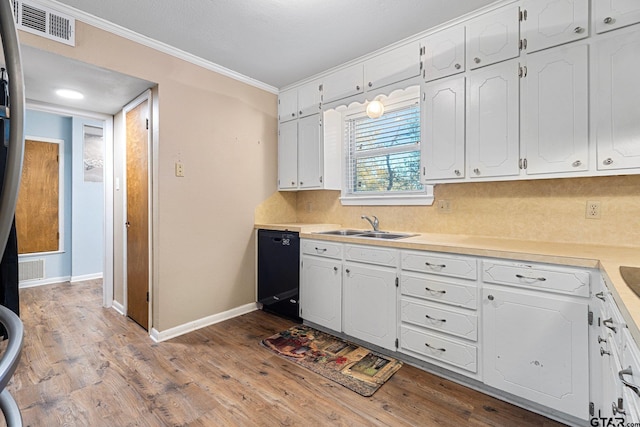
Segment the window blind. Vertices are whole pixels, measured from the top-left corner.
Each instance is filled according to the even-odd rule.
[[[412,102],[386,112],[382,117],[373,120],[365,115],[358,115],[345,120],[345,140],[349,142],[346,174],[348,190],[351,195],[364,194],[373,194],[422,192],[424,188],[420,181],[420,112],[418,103]]]

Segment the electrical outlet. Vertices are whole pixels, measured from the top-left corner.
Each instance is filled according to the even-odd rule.
[[[601,209],[600,202],[598,201],[587,201],[586,206],[586,218],[589,219],[600,219],[601,215]]]
[[[175,176],[178,177],[184,177],[184,167],[182,163],[180,162],[176,162],[175,165]]]
[[[451,204],[449,200],[439,200],[438,203],[438,211],[444,213],[450,213],[451,211]]]

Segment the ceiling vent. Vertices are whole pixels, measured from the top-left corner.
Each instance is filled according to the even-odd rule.
[[[32,1],[25,2],[21,0],[13,0],[14,12],[16,20],[16,25],[18,29],[31,33],[75,47],[75,19],[67,15],[62,14],[49,8],[38,5]]]

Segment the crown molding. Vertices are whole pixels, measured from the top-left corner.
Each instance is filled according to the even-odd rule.
[[[275,94],[279,94],[279,89],[275,87],[222,66],[159,41],[135,32],[106,20],[82,11],[54,0],[28,0],[58,11],[66,14],[78,20],[95,27],[156,50],[201,67],[249,85],[266,91]]]

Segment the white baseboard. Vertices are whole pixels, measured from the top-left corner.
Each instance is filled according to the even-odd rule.
[[[257,303],[250,303],[224,312],[209,316],[168,329],[164,331],[159,331],[154,328],[151,329],[150,337],[156,342],[165,341],[198,329],[218,323],[253,311],[257,310]]]
[[[120,314],[122,315],[126,315],[125,309],[123,305],[120,303],[114,300],[113,302],[112,300],[112,306],[110,306]]]
[[[56,284],[60,283],[69,282],[71,278],[70,276],[62,276],[64,277],[59,277],[40,279],[29,280],[19,281],[19,288],[21,289],[40,286],[52,284]]]
[[[70,282],[72,283],[89,280],[101,279],[103,278],[103,274],[104,273],[101,272],[97,273],[91,274],[76,276],[71,276]]]

